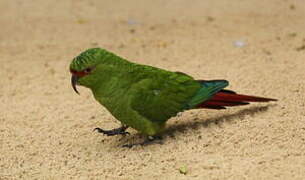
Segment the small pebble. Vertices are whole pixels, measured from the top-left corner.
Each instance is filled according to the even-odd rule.
[[[238,41],[234,41],[234,46],[237,47],[243,47],[247,44],[245,42],[241,40],[236,40]]]
[[[140,23],[138,22],[137,21],[132,19],[128,19],[127,22],[127,24],[132,25],[136,25]]]
[[[186,166],[183,166],[179,168],[179,172],[182,174],[186,175],[187,174],[187,170]]]

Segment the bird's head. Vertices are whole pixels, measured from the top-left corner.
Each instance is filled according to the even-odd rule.
[[[105,52],[105,50],[98,48],[93,48],[85,51],[73,59],[70,65],[70,71],[72,75],[71,79],[71,83],[74,90],[78,95],[79,93],[76,88],[76,85],[81,85],[90,88],[97,82],[98,76],[97,70],[99,65],[102,61],[102,58]]]

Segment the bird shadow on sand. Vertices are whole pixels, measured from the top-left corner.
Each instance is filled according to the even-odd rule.
[[[237,112],[220,116],[218,116],[206,119],[201,121],[196,120],[198,121],[184,123],[180,123],[176,125],[172,125],[168,127],[164,133],[164,136],[168,136],[173,137],[179,133],[185,132],[186,131],[190,129],[199,129],[200,127],[204,127],[206,128],[210,126],[208,125],[215,124],[219,125],[228,122],[236,121],[244,119],[247,116],[253,116],[257,114],[265,112],[270,108],[276,106],[275,104],[268,104],[270,105],[261,106],[257,106],[251,107],[237,111]]]
[[[261,106],[257,106],[251,107],[237,111],[237,112],[220,116],[213,117],[206,119],[202,119],[191,122],[183,122],[181,123],[168,126],[164,133],[162,134],[163,140],[163,141],[168,138],[174,138],[178,136],[183,135],[184,132],[190,130],[197,130],[201,128],[201,127],[208,128],[210,124],[215,124],[219,125],[228,122],[228,123],[234,121],[239,121],[243,120],[246,116],[254,116],[254,115],[266,112],[269,108],[276,106],[276,104],[268,104],[270,105]],[[142,139],[145,137],[144,136],[138,133],[136,133],[124,138],[124,141],[139,141],[135,139]]]

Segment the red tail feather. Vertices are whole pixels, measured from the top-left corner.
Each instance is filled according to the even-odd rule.
[[[267,98],[252,96],[237,94],[233,91],[227,90],[222,90],[217,93],[210,99],[197,106],[199,108],[219,109],[225,109],[226,106],[237,106],[249,104],[249,102],[261,102],[276,101],[276,99]]]

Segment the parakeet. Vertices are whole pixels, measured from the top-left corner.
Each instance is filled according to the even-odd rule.
[[[276,99],[267,98],[243,95],[238,94],[233,91],[224,89],[229,84],[227,80],[196,80],[192,77],[182,72],[173,72],[150,66],[133,63],[106,50],[101,48],[92,48],[83,52],[72,60],[70,67],[70,71],[72,75],[71,81],[73,89],[78,93],[75,85],[80,85],[91,89],[95,99],[109,111],[115,118],[121,122],[122,127],[111,130],[104,130],[100,128],[95,128],[99,132],[108,135],[127,134],[125,130],[129,127],[133,128],[143,134],[150,136],[158,136],[164,131],[167,120],[180,112],[192,109],[204,108],[211,109],[224,109],[230,106],[237,106],[249,104],[249,102],[262,102],[275,101]]]

